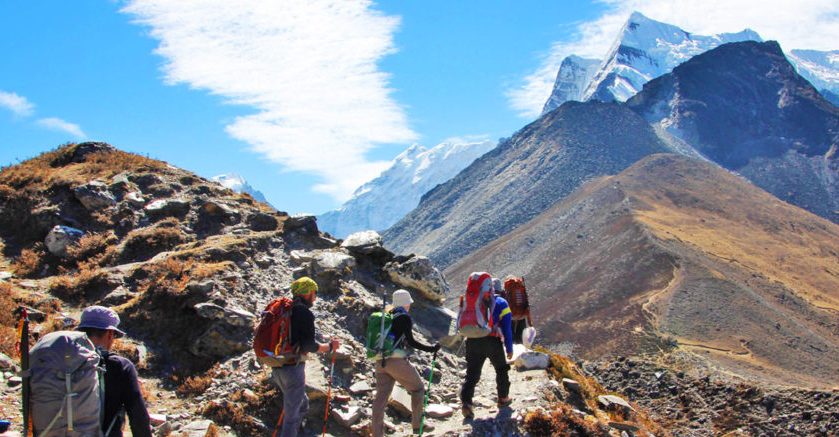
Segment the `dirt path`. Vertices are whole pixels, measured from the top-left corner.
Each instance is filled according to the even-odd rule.
[[[513,430],[520,416],[523,416],[525,408],[531,408],[545,404],[544,388],[548,386],[550,379],[545,370],[539,370],[519,371],[513,366],[509,373],[511,383],[510,396],[514,398],[511,406],[499,409],[497,405],[495,370],[487,360],[482,371],[481,379],[476,389],[474,400],[474,419],[464,420],[460,410],[460,402],[449,404],[455,411],[452,417],[445,419],[431,419],[430,422],[436,426],[434,432],[424,434],[428,436],[459,435],[472,435],[474,430],[475,435],[488,436],[501,436],[516,435]],[[525,349],[520,345],[516,345],[514,359]],[[456,387],[457,393],[461,387]]]

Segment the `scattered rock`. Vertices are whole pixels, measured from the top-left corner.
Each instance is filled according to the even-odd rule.
[[[153,427],[157,427],[167,422],[167,416],[164,414],[149,414],[149,416],[150,422]]]
[[[211,302],[206,302],[195,305],[194,307],[200,317],[215,320],[220,320],[230,325],[242,327],[252,327],[255,320],[256,316],[249,312],[239,308],[224,308]]]
[[[199,357],[204,357],[213,358],[224,357],[249,350],[252,333],[252,329],[245,329],[221,322],[216,322],[190,346],[190,352]]]
[[[628,422],[623,422],[611,421],[607,424],[612,428],[617,429],[622,431],[635,432],[639,430],[639,428],[636,424]]]
[[[200,211],[204,216],[217,217],[226,224],[234,224],[240,222],[241,216],[238,210],[222,202],[212,200],[208,200],[201,206]]]
[[[317,234],[318,232],[316,217],[312,215],[295,215],[287,218],[284,224],[284,230],[289,231],[299,229],[301,229],[311,234]]]
[[[5,271],[0,271],[0,280],[5,280],[9,279],[13,277],[13,275],[11,272]]]
[[[133,293],[124,286],[120,286],[115,289],[109,293],[98,302],[100,306],[101,305],[110,307],[115,306],[121,305],[127,302],[134,297],[135,293]]]
[[[355,254],[366,255],[370,256],[383,257],[387,260],[393,258],[393,253],[384,248],[383,244],[383,240],[380,234],[375,231],[369,230],[354,233],[347,237],[340,246]]]
[[[529,351],[521,354],[515,361],[515,365],[520,369],[530,370],[537,369],[546,369],[549,365],[549,359],[548,355],[540,352]]]
[[[145,200],[141,194],[135,191],[133,191],[128,193],[123,196],[123,200],[127,202],[131,205],[137,207],[141,207],[145,204]]]
[[[145,206],[145,210],[148,215],[157,218],[168,217],[172,216],[179,217],[185,216],[189,212],[190,206],[189,202],[183,199],[159,199],[152,202]]]
[[[391,280],[395,283],[403,287],[413,289],[418,291],[429,300],[437,302],[442,302],[450,289],[442,274],[436,269],[428,258],[423,256],[414,256],[403,262],[391,262],[385,265],[384,269],[388,274]]]
[[[454,412],[454,409],[448,406],[440,404],[429,404],[426,409],[426,414],[430,417],[438,419],[442,419],[447,418],[452,416]]]
[[[275,216],[261,212],[257,212],[247,217],[246,221],[249,228],[254,231],[260,232],[269,231],[273,231],[277,229],[279,225],[279,222]]]
[[[45,244],[49,252],[56,256],[63,257],[67,257],[67,248],[72,244],[79,240],[84,234],[84,232],[78,229],[67,226],[55,225],[45,239]]]
[[[359,381],[350,386],[349,389],[350,393],[356,395],[365,393],[369,392],[373,390],[371,386],[365,381]]]
[[[197,421],[193,421],[182,428],[183,434],[187,437],[209,437],[214,435],[218,432],[215,424],[210,420],[201,420]]]
[[[103,182],[95,180],[83,185],[79,186],[74,189],[74,195],[88,211],[95,211],[113,206],[117,203],[114,196],[109,190],[107,185]]]
[[[411,395],[401,387],[396,384],[392,392],[388,405],[395,409],[397,413],[406,418],[410,418],[412,414],[411,403]]]
[[[628,402],[622,398],[614,395],[602,395],[598,397],[598,402],[607,410],[618,407],[623,409],[626,411],[632,410],[632,408]]]
[[[334,420],[343,426],[349,428],[354,424],[360,419],[362,415],[362,411],[360,407],[356,406],[348,406],[346,410],[336,409],[332,410],[332,416]]]
[[[324,399],[326,397],[328,388],[328,380],[323,367],[317,359],[310,359],[306,361],[306,391],[311,401],[312,400]]]
[[[0,353],[0,370],[7,371],[12,371],[17,368],[16,364],[13,359],[2,353]]]
[[[568,378],[563,378],[562,380],[562,384],[564,388],[570,392],[580,394],[581,387],[579,383],[575,380]]]
[[[13,376],[9,378],[8,377],[7,383],[9,387],[14,387],[19,386],[22,382],[22,378],[19,376]]]

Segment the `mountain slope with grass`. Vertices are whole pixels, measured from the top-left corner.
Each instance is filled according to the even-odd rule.
[[[839,387],[839,226],[780,200],[715,165],[699,160],[666,154],[647,157],[618,175],[594,180],[516,230],[496,240],[445,270],[449,278],[465,277],[477,265],[498,275],[515,274],[525,276],[544,343],[572,347],[582,356],[591,359],[624,355],[652,355],[676,351],[693,353],[714,368],[758,382],[825,389]]]

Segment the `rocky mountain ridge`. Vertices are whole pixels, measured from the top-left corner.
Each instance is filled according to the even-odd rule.
[[[702,156],[744,176],[757,185],[784,200],[836,222],[839,218],[839,163],[836,152],[839,147],[839,108],[826,101],[809,82],[796,73],[776,42],[749,42],[727,44],[692,58],[669,73],[646,84],[641,92],[626,103],[653,124],[689,145]]]

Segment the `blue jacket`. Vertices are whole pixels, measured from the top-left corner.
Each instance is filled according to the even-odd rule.
[[[512,313],[506,300],[499,296],[495,296],[495,304],[492,317],[495,330],[503,336],[507,353],[513,353],[512,317]]]

